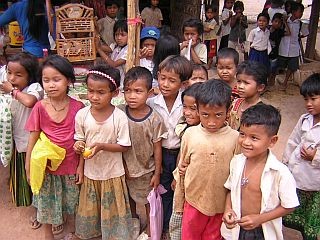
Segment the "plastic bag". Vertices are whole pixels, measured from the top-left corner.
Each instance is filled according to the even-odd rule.
[[[66,149],[62,148],[51,142],[42,131],[39,138],[35,144],[31,154],[30,167],[30,183],[32,192],[36,195],[39,194],[43,181],[45,172],[47,166],[47,162],[49,159],[51,163],[48,167],[51,171],[56,171],[64,159],[66,154]]]
[[[150,226],[151,240],[159,240],[161,237],[163,225],[163,213],[162,200],[160,195],[165,193],[168,191],[160,184],[157,188],[152,190],[149,194],[147,198],[150,205]]]

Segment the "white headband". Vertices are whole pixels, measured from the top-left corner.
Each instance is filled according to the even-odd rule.
[[[117,85],[114,79],[110,76],[109,75],[99,71],[94,70],[90,70],[89,72],[88,70],[88,74],[94,74],[99,75],[106,78],[111,81],[116,88],[117,88]]]

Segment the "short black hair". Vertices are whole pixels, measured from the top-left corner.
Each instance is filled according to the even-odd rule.
[[[99,74],[91,73],[88,74],[86,78],[86,84],[88,81],[89,76],[92,79],[96,81],[103,81],[107,82],[110,90],[112,92],[119,88],[120,84],[120,79],[121,79],[120,75],[120,71],[116,68],[109,66],[111,65],[103,64],[97,64],[92,68],[88,71],[96,71],[109,76],[114,80],[115,84],[108,78],[103,76]]]
[[[281,115],[278,109],[277,110],[274,106],[261,103],[259,103],[245,110],[242,114],[241,118],[240,125],[243,126],[249,127],[253,125],[260,125],[265,127],[269,136],[272,136],[277,135],[281,122]]]
[[[196,97],[197,105],[202,104],[202,105],[219,106],[226,106],[227,111],[228,110],[231,104],[231,93],[232,89],[231,88],[226,82],[221,80],[211,79],[201,84],[201,85],[198,90],[198,93]]]
[[[184,96],[188,96],[192,97],[196,99],[197,97],[197,95],[199,91],[200,86],[204,83],[198,82],[196,83],[195,83],[187,88],[182,92],[181,97],[182,103],[184,102],[183,100]]]
[[[214,11],[214,13],[218,12],[218,7],[215,5],[206,5],[205,8],[205,12],[206,12],[211,9],[213,13]]]
[[[159,71],[164,70],[168,71],[172,71],[177,74],[179,75],[181,82],[187,81],[192,75],[192,65],[188,59],[183,56],[177,55],[172,55],[170,56],[169,56],[162,61],[159,66]]]
[[[145,81],[146,87],[148,91],[152,88],[152,80],[153,80],[151,72],[146,68],[145,67],[138,66],[131,68],[125,75],[124,82],[124,86],[125,86],[130,83],[134,82],[138,80],[142,80]]]
[[[275,13],[272,19],[273,22],[275,19],[279,19],[279,20],[283,21],[283,14],[279,13]]]
[[[184,32],[186,27],[196,28],[199,35],[201,35],[203,33],[204,29],[202,22],[201,23],[200,19],[195,18],[191,18],[187,20],[183,23],[182,30],[183,34]]]
[[[257,17],[257,22],[260,17],[265,17],[267,20],[269,24],[270,18],[269,14],[265,12],[260,12],[262,13],[259,13]]]
[[[242,9],[240,10],[244,11],[244,5],[242,1],[236,1],[233,6],[233,11],[236,11],[236,9]]]
[[[222,49],[218,51],[217,58],[217,63],[219,59],[226,59],[228,58],[233,59],[235,65],[237,66],[239,62],[239,54],[234,48],[230,48],[229,47],[225,48],[222,48]]]
[[[291,5],[291,13],[295,12],[296,11],[301,10],[303,13],[304,9],[304,5],[300,3],[296,2],[292,2]]]
[[[119,9],[120,6],[118,1],[116,0],[106,0],[105,2],[105,6],[106,8],[111,6],[114,5],[116,5]]]
[[[257,83],[258,84],[263,84],[266,86],[267,84],[268,72],[266,67],[261,63],[254,61],[245,61],[238,65],[236,76],[237,75],[238,76],[240,74],[245,74],[253,77],[253,78]]]
[[[320,74],[318,73],[314,73],[305,80],[302,84],[300,88],[300,94],[305,97],[310,97],[316,95],[320,95]]]
[[[113,29],[113,37],[115,38],[116,31],[118,30],[128,33],[128,27],[127,20],[119,20],[115,22]]]
[[[195,71],[200,71],[204,72],[206,76],[206,81],[208,78],[208,72],[207,68],[203,65],[193,64],[192,66],[192,70]]]

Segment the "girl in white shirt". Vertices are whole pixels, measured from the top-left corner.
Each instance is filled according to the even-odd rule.
[[[222,12],[221,19],[222,19],[221,30],[221,37],[222,35],[220,42],[219,50],[223,48],[224,48],[228,47],[229,35],[231,29],[230,25],[230,21],[233,14],[232,9],[234,4],[234,0],[225,0],[224,5]]]

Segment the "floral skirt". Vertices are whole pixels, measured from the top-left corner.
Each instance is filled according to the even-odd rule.
[[[113,239],[118,239],[120,240],[131,239],[130,223],[131,219],[131,215],[127,187],[125,181],[125,176],[115,178],[106,180],[92,180],[84,176],[84,181],[81,187],[80,194],[79,205],[76,217],[76,236],[82,239],[87,239],[100,236],[102,235],[102,240]]]
[[[78,203],[79,195],[79,187],[75,184],[76,180],[76,175],[53,175],[46,172],[43,184],[38,195],[33,195],[33,204],[37,209],[37,219],[40,223],[47,224],[59,225],[63,224],[63,214],[75,214]]]
[[[297,193],[299,198],[300,206],[292,213],[288,215],[283,218],[283,222],[286,227],[292,228],[297,230],[301,232],[304,240],[317,240],[317,235],[320,236],[320,192],[304,191],[297,188]]]

